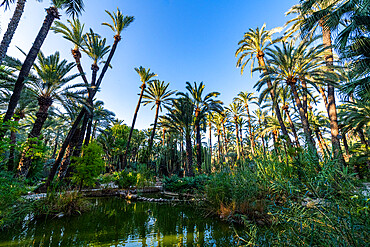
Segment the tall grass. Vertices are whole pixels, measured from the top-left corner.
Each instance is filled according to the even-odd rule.
[[[242,244],[254,246],[368,246],[370,237],[369,212],[369,199],[360,193],[359,186],[348,168],[339,169],[335,160],[316,163],[310,154],[306,152],[291,159],[283,160],[278,160],[275,155],[258,158],[240,165],[224,168],[212,177],[206,188],[206,194],[213,211],[223,218],[236,222],[243,223],[246,227],[244,232],[237,233]]]

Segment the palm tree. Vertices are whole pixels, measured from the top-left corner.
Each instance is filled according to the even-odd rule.
[[[255,146],[254,139],[254,134],[252,130],[251,117],[249,109],[249,103],[252,101],[257,99],[257,97],[255,97],[254,98],[253,93],[244,92],[240,92],[236,98],[235,99],[236,101],[240,101],[244,106],[247,114],[248,122],[249,133],[250,137],[252,154],[254,155],[254,150]]]
[[[85,41],[83,35],[84,37],[84,24],[81,24],[80,20],[76,18],[71,19],[73,20],[68,20],[66,21],[70,24],[70,28],[66,25],[61,22],[57,21],[55,21],[55,25],[50,29],[54,31],[54,33],[59,33],[63,34],[63,37],[74,44],[74,48],[71,51],[76,63],[78,71],[79,71],[83,80],[86,85],[88,84],[88,81],[85,74],[80,60],[82,56],[79,48],[83,46]]]
[[[216,129],[217,140],[218,144],[218,161],[220,162],[223,158],[225,153],[223,147],[223,145],[221,141],[221,135],[223,122],[223,118],[221,114],[222,113],[215,113],[211,119],[211,123],[212,122]]]
[[[141,102],[144,92],[147,83],[151,82],[153,77],[157,76],[158,75],[150,71],[150,67],[148,70],[140,66],[139,68],[135,68],[135,71],[139,74],[142,85],[140,86],[141,90],[138,103],[134,114],[133,121],[131,127],[130,132],[127,143],[126,150],[124,158],[124,162],[123,167],[124,169],[127,165],[127,156],[129,151],[131,139],[135,124],[137,116],[140,106]]]
[[[271,36],[278,30],[265,31],[265,25],[263,25],[261,29],[257,28],[254,30],[249,28],[249,32],[245,33],[243,39],[237,44],[241,46],[237,50],[235,56],[237,57],[239,56],[237,63],[237,67],[241,67],[241,73],[243,74],[245,66],[251,61],[251,71],[253,71],[255,58],[256,57],[258,61],[259,69],[266,73],[265,53],[266,49],[272,44],[276,42],[272,40]],[[278,104],[275,104],[275,112],[280,125],[284,136],[288,138],[289,143],[291,143],[287,130],[284,124]],[[271,80],[267,81],[267,86],[270,92],[271,98],[274,103],[276,97],[275,93],[272,89],[272,85]]]
[[[26,1],[27,0],[17,0],[16,9],[15,7],[14,13],[8,25],[6,32],[5,32],[2,40],[0,46],[0,65],[5,57],[9,46],[16,30],[20,21],[21,17],[23,13]],[[0,5],[1,6],[5,5],[5,9],[7,9],[8,8],[10,3],[14,3],[16,1],[14,0],[3,0],[3,1]]]
[[[162,118],[174,128],[180,129],[178,130],[185,135],[186,153],[187,158],[186,163],[185,176],[194,176],[193,166],[192,147],[191,137],[194,123],[194,113],[195,107],[193,103],[189,100],[189,96],[186,97],[182,97],[174,100],[173,99],[172,106],[169,110],[169,112]]]
[[[30,90],[37,98],[39,106],[39,110],[36,114],[36,119],[32,129],[28,136],[29,139],[36,138],[40,136],[42,128],[48,116],[48,110],[55,100],[56,100],[62,103],[65,102],[65,98],[73,95],[67,90],[71,87],[66,87],[67,83],[79,76],[79,74],[67,75],[75,65],[74,63],[69,63],[65,60],[60,61],[60,57],[59,52],[46,57],[40,52],[38,56],[38,65],[35,65],[34,67],[40,79],[30,82]],[[18,176],[26,177],[33,158],[27,153],[31,151],[27,147],[23,152],[18,168]],[[31,140],[30,143],[35,142]]]
[[[148,87],[146,88],[145,89],[143,97],[145,99],[143,102],[144,106],[151,103],[154,103],[152,109],[156,106],[156,111],[153,128],[149,141],[148,149],[149,151],[148,156],[148,160],[150,159],[151,149],[152,149],[153,141],[156,129],[159,112],[162,111],[162,106],[166,106],[169,105],[172,99],[170,97],[176,92],[174,91],[168,90],[169,84],[162,81],[157,80],[153,80],[148,83]]]
[[[262,107],[258,104],[259,108],[254,111],[254,113],[258,120],[258,127],[257,129],[262,141],[262,143],[264,154],[266,153],[265,136],[261,134],[263,128],[262,126],[262,122],[264,122],[267,116],[267,113],[264,111],[262,111]]]
[[[327,68],[328,71],[333,71],[333,64],[334,60],[332,48],[332,36],[330,28],[326,24],[326,20],[328,17],[328,15],[333,9],[338,0],[322,0],[318,1],[306,0],[301,0],[301,11],[305,19],[305,20],[302,26],[302,34],[309,33],[311,29],[315,26],[320,25],[322,32],[322,37],[323,45],[327,48],[324,56]],[[327,84],[327,110],[330,121],[332,142],[332,146],[334,154],[334,158],[338,159],[340,165],[344,165],[344,161],[340,145],[340,141],[338,137],[339,133],[339,128],[337,118],[337,113],[335,97],[335,89],[333,83],[329,82]]]
[[[261,88],[264,83],[268,83],[273,77],[274,81],[274,84],[285,83],[290,87],[293,97],[298,108],[304,131],[306,137],[306,141],[308,145],[312,150],[316,150],[315,145],[309,125],[308,119],[304,111],[297,89],[297,84],[302,77],[308,76],[312,77],[321,75],[320,64],[312,63],[312,61],[316,61],[318,57],[312,56],[305,60],[301,57],[305,55],[303,45],[296,49],[290,44],[283,43],[282,48],[275,46],[273,51],[271,48],[268,53],[270,58],[268,61],[269,65],[267,71],[262,75],[262,79],[257,83],[256,87]]]
[[[9,102],[7,111],[3,119],[3,124],[10,120],[13,115],[21,94],[24,84],[24,80],[28,75],[31,69],[45,39],[51,27],[54,20],[59,18],[59,13],[58,8],[66,9],[66,13],[70,15],[78,15],[83,9],[84,5],[82,0],[52,0],[53,5],[46,10],[47,14],[44,21],[42,26],[29,52],[28,53],[20,71],[16,82],[14,86],[13,92]],[[0,133],[0,138],[3,138],[6,132],[2,131]]]
[[[127,18],[121,18],[119,8],[116,15],[118,17],[114,20],[114,24],[110,26],[113,27],[116,34],[115,34],[114,38],[114,42],[111,49],[107,59],[98,78],[96,83],[95,90],[94,89],[92,97],[94,97],[100,86],[107,70],[115,53],[118,44],[121,40],[121,35],[122,31],[126,28],[133,22],[134,18],[131,16]],[[83,118],[86,113],[86,109],[83,108],[73,123],[61,147],[57,157],[51,169],[47,180],[44,186],[40,190],[40,191],[48,187],[53,179],[66,150],[74,134],[77,129],[80,122]],[[119,24],[123,21],[123,25]]]
[[[88,102],[90,110],[89,117],[85,116],[84,123],[82,127],[81,135],[85,135],[86,126],[88,123],[87,130],[84,144],[87,145],[89,144],[92,126],[93,102],[93,91],[95,90],[96,86],[97,73],[99,69],[98,65],[105,55],[109,52],[110,46],[106,46],[106,39],[101,39],[99,35],[95,33],[90,28],[90,32],[84,36],[84,45],[82,48],[85,53],[93,60],[91,67],[92,73],[92,77],[90,86],[88,89]]]
[[[234,120],[232,121],[235,125],[236,144],[237,156],[237,160],[239,160],[241,151],[240,150],[239,129],[239,125],[238,121],[241,117],[245,116],[244,112],[244,108],[242,104],[239,102],[233,102],[227,107],[225,107],[227,114]]]
[[[206,114],[212,111],[221,111],[221,107],[222,101],[213,99],[221,94],[217,92],[213,92],[209,93],[203,97],[203,93],[205,87],[202,81],[198,86],[195,81],[193,86],[188,82],[186,82],[186,88],[190,94],[190,95],[181,92],[177,94],[186,97],[190,97],[189,99],[193,103],[195,110],[195,116],[194,114],[195,120],[194,125],[196,137],[197,162],[198,170],[201,171],[201,136],[200,123],[202,119],[206,116]]]

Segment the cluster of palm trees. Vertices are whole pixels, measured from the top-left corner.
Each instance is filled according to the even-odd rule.
[[[144,67],[135,68],[141,82],[138,103],[130,127],[113,118],[115,114],[103,108],[103,102],[95,100],[95,96],[108,69],[121,38],[121,32],[135,20],[132,16],[124,16],[119,9],[115,13],[107,12],[113,23],[102,23],[115,33],[112,46],[107,46],[107,41],[91,29],[86,33],[77,15],[83,8],[83,1],[55,1],[49,9],[43,26],[24,62],[4,55],[11,36],[4,37],[0,51],[0,78],[1,84],[0,105],[5,113],[0,134],[2,139],[10,129],[9,150],[5,152],[8,158],[8,169],[13,171],[17,167],[17,175],[26,177],[32,168],[33,158],[41,139],[50,146],[50,156],[56,160],[51,166],[45,187],[49,186],[57,173],[60,180],[71,172],[71,157],[81,155],[81,147],[96,138],[104,150],[107,167],[115,170],[124,169],[134,163],[145,163],[150,170],[156,165],[163,174],[183,172],[185,176],[193,176],[197,173],[210,172],[217,167],[237,163],[261,155],[274,155],[287,162],[302,154],[304,148],[311,154],[319,170],[321,161],[328,158],[336,160],[339,168],[351,163],[361,178],[370,166],[369,155],[369,123],[370,101],[368,72],[369,44],[367,19],[369,15],[370,5],[366,0],[303,0],[288,11],[286,15],[293,15],[284,28],[269,30],[264,26],[246,31],[236,52],[237,66],[243,75],[246,65],[251,64],[251,73],[259,72],[259,76],[254,86],[259,94],[241,91],[228,106],[216,98],[221,94],[217,92],[206,93],[204,83],[186,82],[186,92],[179,92],[169,89],[169,83],[156,79],[157,75]],[[40,49],[50,27],[55,33],[59,33],[72,44],[73,64],[60,59],[58,52],[46,57]],[[135,125],[141,105],[150,105],[155,111],[153,126],[147,130],[136,130]],[[86,55],[92,60],[90,81],[81,63],[81,55]],[[8,29],[12,30],[26,2],[18,0],[16,11]],[[54,20],[59,18],[58,8],[65,8],[72,17],[67,24]],[[21,151],[18,166],[16,162],[16,148],[17,137],[21,137],[25,145]],[[58,131],[49,131],[47,126],[58,126]],[[75,67],[79,70],[76,75],[69,72]],[[343,103],[338,104],[336,96],[340,95]],[[7,7],[12,1],[2,1]],[[69,83],[81,78],[81,83]],[[208,131],[208,145],[204,142]],[[16,134],[17,125],[21,135]],[[218,141],[211,142],[214,135]],[[339,33],[334,40],[333,33]],[[58,108],[53,103],[59,101]],[[284,29],[284,35],[278,35]]]
[[[16,59],[3,55],[1,67],[1,105],[7,111],[2,119],[1,138],[6,135],[7,130],[11,129],[12,146],[7,170],[14,170],[14,146],[16,142],[16,135],[11,121],[14,114],[14,121],[18,122],[25,117],[29,118],[33,126],[29,132],[27,144],[23,149],[17,169],[17,175],[26,178],[36,157],[35,148],[41,139],[48,140],[40,134],[45,134],[44,126],[48,121],[52,121],[51,117],[62,125],[69,122],[72,127],[62,129],[53,134],[55,146],[52,156],[57,159],[52,166],[46,186],[48,186],[59,168],[60,171],[66,171],[69,165],[71,156],[79,156],[83,144],[87,145],[91,139],[97,136],[97,128],[108,124],[99,124],[100,120],[108,123],[115,114],[103,108],[103,102],[95,100],[95,96],[109,67],[121,37],[121,32],[135,20],[133,16],[124,16],[118,8],[116,13],[107,12],[113,23],[102,23],[115,33],[112,46],[107,45],[107,40],[96,33],[91,29],[85,34],[83,25],[76,16],[83,10],[83,1],[72,0],[70,1],[53,1],[54,5],[47,10],[47,15],[42,27],[31,49],[27,54],[22,51],[26,57],[23,63]],[[72,53],[75,63],[69,63],[65,60],[61,60],[58,52],[47,57],[39,50],[49,30],[62,34],[64,38],[71,42],[73,46]],[[91,80],[89,81],[81,63],[82,52],[92,59],[91,70]],[[67,25],[55,20],[59,18],[58,9],[63,8],[72,16]],[[6,31],[3,39],[5,50],[1,49],[5,53],[11,39]],[[35,104],[30,102],[38,102],[39,109],[33,118]],[[2,4],[7,6],[14,1],[5,1]],[[73,74],[73,67],[77,67],[79,73]],[[55,100],[59,103],[56,107],[52,107]],[[99,75],[100,63],[104,64]],[[9,31],[12,26],[13,18],[9,24]],[[19,2],[15,11],[19,11]],[[56,152],[59,146],[61,151]],[[25,116],[29,111],[30,115]],[[79,83],[75,82],[81,79]]]

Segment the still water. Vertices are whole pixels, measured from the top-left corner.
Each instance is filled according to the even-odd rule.
[[[12,229],[6,232],[0,232],[0,246],[226,246],[236,246],[237,242],[234,238],[234,231],[229,225],[214,218],[203,216],[204,212],[188,205],[177,205],[142,202],[131,202],[118,198],[100,198],[91,200],[94,205],[92,210],[82,215],[50,219],[40,219],[31,221],[18,229]]]

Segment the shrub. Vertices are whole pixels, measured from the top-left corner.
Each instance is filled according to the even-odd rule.
[[[23,181],[19,179],[13,178],[12,173],[8,172],[0,171],[0,229],[12,226],[23,219],[26,215],[32,211],[32,205],[21,200],[21,195],[26,193],[26,189],[25,185]]]
[[[174,175],[170,177],[166,177],[163,179],[163,183],[164,189],[169,191],[183,193],[195,193],[200,191],[204,191],[205,185],[209,179],[210,178],[206,175],[200,175],[193,177],[188,177],[180,178],[176,175]]]
[[[68,215],[80,214],[85,211],[89,209],[91,205],[88,200],[84,198],[76,192],[69,192],[61,193],[49,192],[46,197],[39,200],[35,202],[35,209],[34,211],[36,215],[56,215],[62,213]]]
[[[102,157],[103,151],[101,147],[97,143],[91,142],[88,146],[84,146],[82,151],[83,153],[82,157],[75,158],[76,162],[74,163],[75,171],[73,174],[72,179],[73,182],[79,184],[80,191],[83,185],[90,186],[95,184],[95,179],[104,169],[104,162]]]
[[[124,170],[123,171],[115,173],[116,175],[115,182],[117,186],[121,189],[127,189],[131,187],[131,186],[135,186],[137,183],[137,173],[133,172],[128,172]]]

